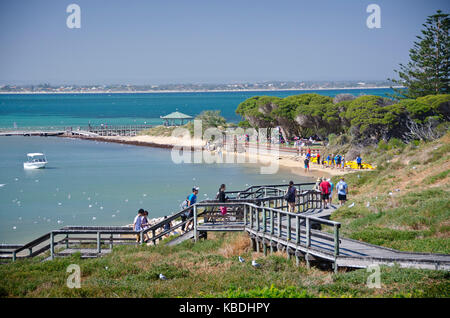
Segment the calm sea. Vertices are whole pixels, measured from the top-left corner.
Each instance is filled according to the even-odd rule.
[[[289,91],[259,92],[215,92],[193,93],[161,93],[139,94],[68,94],[0,95],[0,128],[12,128],[63,126],[83,126],[89,124],[116,124],[120,125],[139,124],[161,124],[160,117],[176,110],[195,117],[204,110],[219,110],[228,121],[237,122],[241,119],[234,113],[239,103],[253,96],[260,95],[266,95],[282,97],[305,93],[318,93],[323,95],[332,96],[342,93],[349,93],[356,96],[369,94],[381,96],[392,93],[392,89],[352,89],[348,90]]]
[[[69,139],[36,137],[0,137],[0,243],[23,243],[37,236],[66,225],[122,225],[131,223],[138,208],[148,209],[152,218],[178,211],[180,202],[190,193],[190,189],[195,185],[200,187],[200,199],[214,197],[220,184],[225,183],[229,189],[239,190],[255,184],[285,183],[292,179],[296,182],[313,181],[308,178],[295,176],[287,170],[281,170],[275,175],[261,175],[257,166],[246,164],[174,164],[171,159],[170,150]],[[72,126],[101,123],[116,124],[159,123],[159,116],[177,110],[194,116],[207,109],[218,109],[229,121],[239,121],[235,111],[238,104],[249,97],[263,94],[283,97],[308,91],[294,92],[283,92],[172,93],[141,94],[0,95],[0,127],[16,127]],[[46,169],[26,172],[22,165],[28,152],[44,152],[50,162]],[[321,94],[332,96],[340,93],[385,95],[391,90],[376,89],[372,90],[341,90],[315,91]]]
[[[288,170],[280,170],[276,175],[261,175],[258,166],[247,164],[174,164],[171,159],[171,150],[53,137],[23,137],[0,137],[0,243],[23,243],[49,231],[67,225],[122,225],[132,223],[137,210],[141,208],[148,210],[151,217],[163,216],[179,210],[179,205],[191,191],[193,186],[200,186],[199,199],[214,198],[221,183],[225,183],[229,190],[241,190],[249,185],[281,183],[285,183],[292,179],[296,182],[310,182],[316,179],[295,176]],[[49,162],[47,169],[35,170],[23,170],[23,163],[27,152],[44,152]]]

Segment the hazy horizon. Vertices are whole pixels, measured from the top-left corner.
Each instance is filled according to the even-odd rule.
[[[56,85],[100,85],[123,84],[138,85],[252,83],[289,81],[293,82],[336,81],[384,81],[394,76],[399,63],[408,63],[408,54],[427,17],[439,10],[449,13],[450,2],[441,0],[353,1],[338,2],[329,0],[319,2],[286,0],[274,3],[270,1],[187,1],[137,0],[132,2],[99,0],[43,1],[24,1],[2,0],[0,4],[0,39],[2,46],[0,57],[0,85],[35,85],[45,83]],[[65,10],[73,2],[81,8],[81,28],[68,28],[66,21],[69,15]],[[370,14],[366,10],[369,4],[377,4],[381,9],[381,28],[368,28],[366,21]]]

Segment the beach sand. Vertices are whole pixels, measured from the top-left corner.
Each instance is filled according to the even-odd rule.
[[[237,153],[222,151],[223,155],[230,156],[226,158],[232,162],[251,163],[259,164],[263,166],[267,166],[275,160],[278,160],[278,164],[281,168],[288,169],[294,174],[303,176],[320,177],[328,177],[345,174],[354,170],[348,168],[344,171],[337,169],[329,168],[313,163],[310,164],[310,171],[304,172],[303,157],[299,157],[292,155],[283,155],[267,153],[262,154],[244,153]],[[153,136],[143,135],[141,136],[104,136],[93,138],[83,138],[86,139],[92,139],[98,141],[123,143],[141,146],[157,147],[170,149],[175,146],[182,147],[187,147],[191,150],[205,146],[206,142],[201,139],[193,139],[177,137]],[[214,156],[215,152],[209,152]]]

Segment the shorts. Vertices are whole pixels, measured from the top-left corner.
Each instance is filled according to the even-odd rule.
[[[338,194],[338,197],[339,201],[346,201],[346,194]]]
[[[322,198],[322,200],[328,200],[329,196],[329,194],[321,194]]]
[[[192,209],[189,211],[188,218],[192,218],[194,215],[193,209]]]

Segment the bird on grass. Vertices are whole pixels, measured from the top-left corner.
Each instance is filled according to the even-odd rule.
[[[167,280],[167,279],[162,273],[160,274],[159,275],[159,279],[162,280]]]
[[[254,260],[252,260],[252,266],[256,268],[260,268],[262,266]]]
[[[245,261],[240,255],[238,258],[240,263],[244,263]]]

